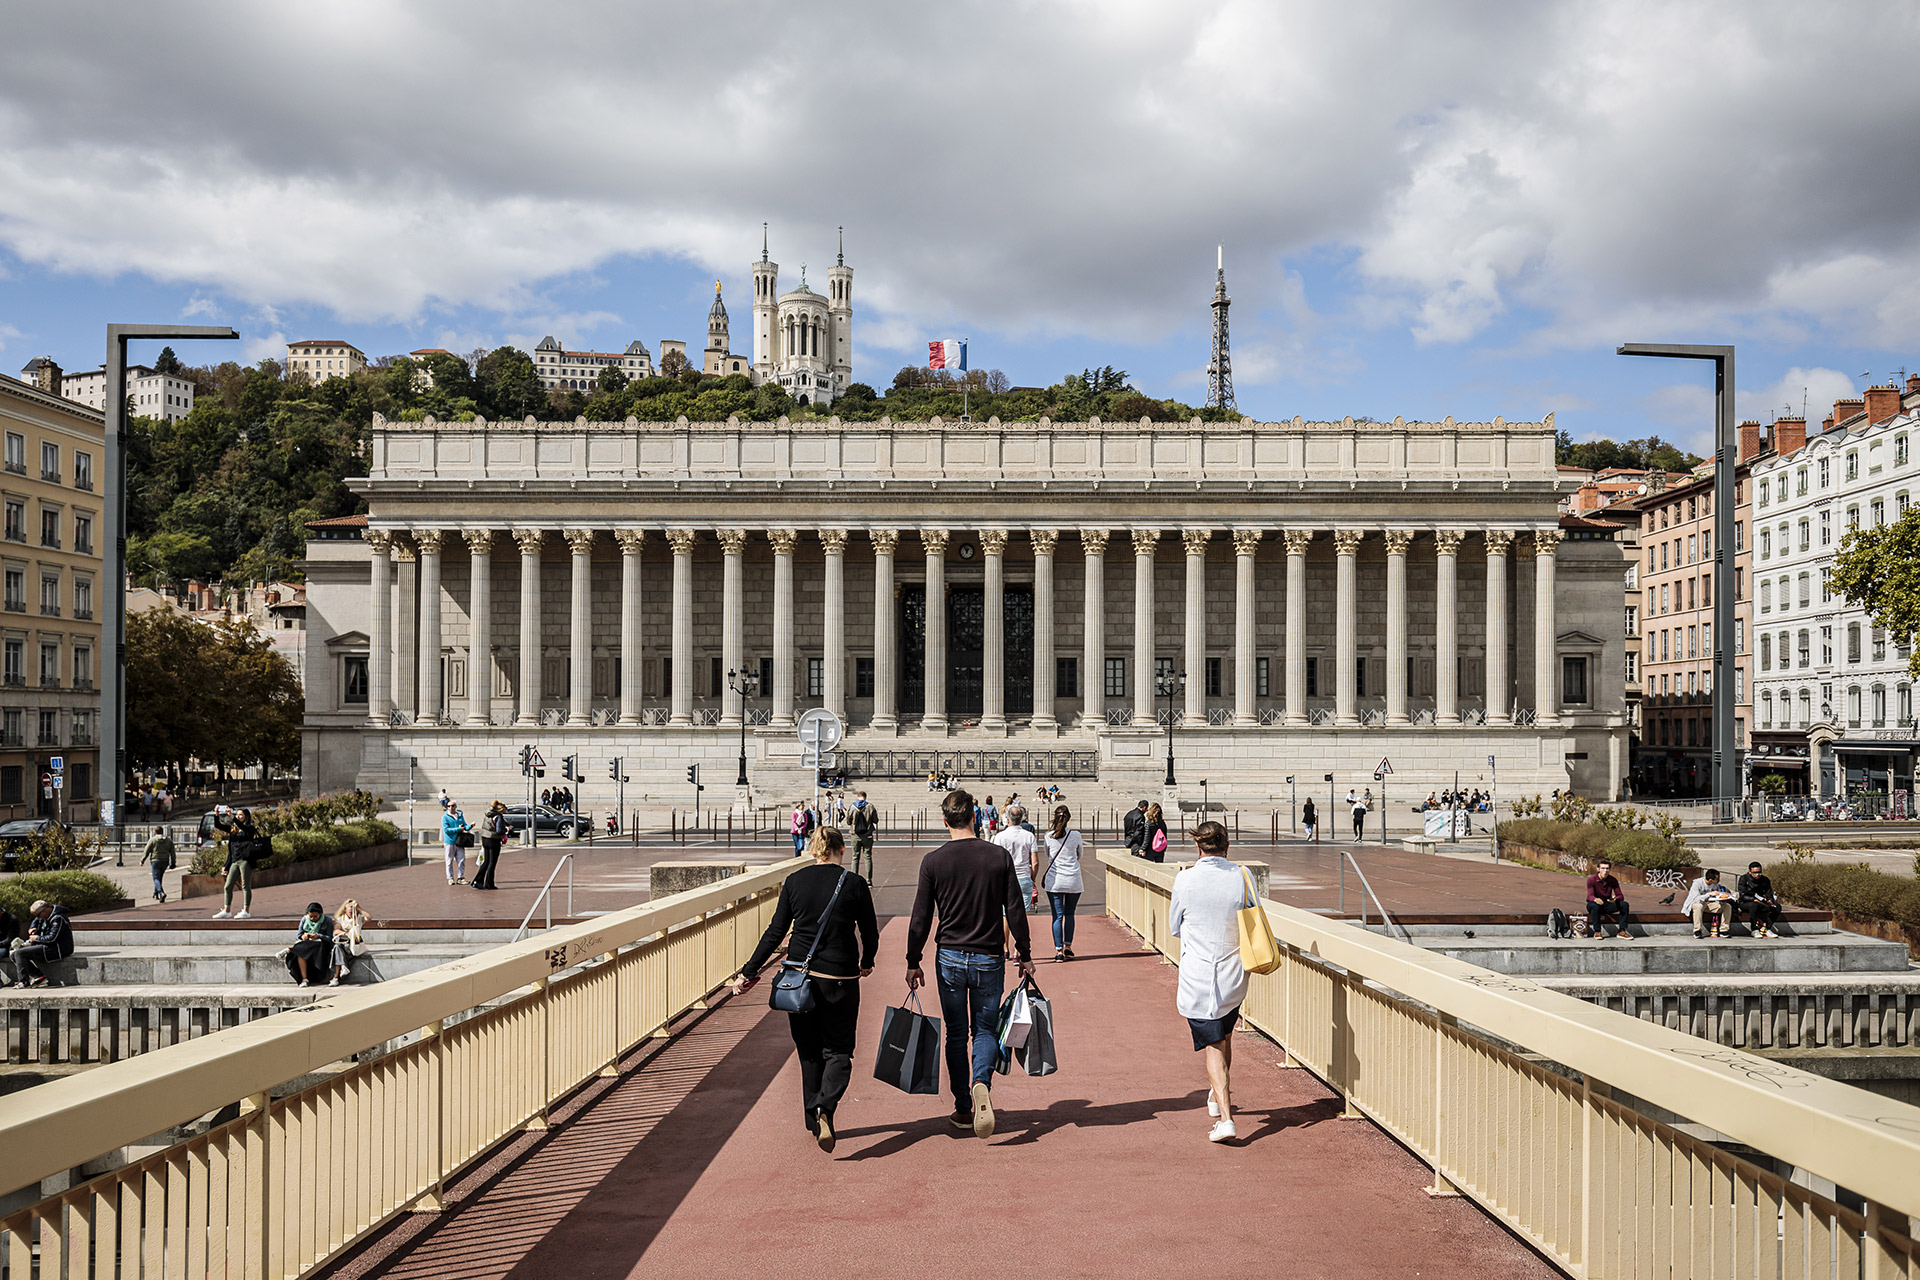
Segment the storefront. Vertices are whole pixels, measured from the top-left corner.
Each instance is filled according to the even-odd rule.
[[[1795,796],[1806,795],[1812,792],[1809,745],[1805,736],[1798,734],[1769,734],[1755,732],[1748,763],[1749,794],[1760,795],[1767,794],[1760,781],[1769,775],[1778,775],[1786,785],[1782,795]]]
[[[1915,751],[1920,744],[1909,731],[1901,730],[1901,738],[1843,738],[1833,742],[1834,778],[1838,794],[1856,807],[1863,807],[1874,813],[1897,817],[1913,817],[1913,791]]]

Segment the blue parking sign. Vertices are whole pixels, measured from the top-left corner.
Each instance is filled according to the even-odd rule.
[[[60,756],[55,756],[50,758],[49,767],[55,773],[62,772],[64,767],[64,758]]]

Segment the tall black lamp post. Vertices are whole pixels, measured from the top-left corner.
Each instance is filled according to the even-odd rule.
[[[1161,674],[1156,679],[1157,693],[1167,699],[1167,726],[1168,734],[1167,765],[1164,785],[1169,788],[1175,787],[1174,754],[1174,738],[1176,723],[1173,707],[1173,698],[1184,691],[1186,675],[1184,671]]]
[[[743,789],[748,786],[747,761],[745,744],[748,717],[746,707],[747,699],[757,695],[759,682],[757,673],[729,669],[727,676],[729,689],[741,698],[740,721],[741,733],[736,786]]]

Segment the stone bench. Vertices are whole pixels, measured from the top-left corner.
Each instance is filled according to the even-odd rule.
[[[81,971],[88,967],[87,958],[76,951],[68,957],[47,963],[43,968],[49,985],[53,987],[75,987],[82,983]],[[17,964],[9,960],[6,966],[9,986],[23,977]]]
[[[746,863],[717,860],[662,861],[653,864],[649,872],[649,897],[653,900],[709,886],[725,879],[746,874]]]
[[[1407,850],[1418,853],[1433,853],[1441,842],[1436,838],[1421,835],[1404,837],[1400,840],[1402,847]]]

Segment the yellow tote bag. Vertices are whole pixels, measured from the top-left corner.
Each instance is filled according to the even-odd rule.
[[[1257,897],[1251,876],[1245,867],[1240,867],[1252,905],[1243,907],[1237,912],[1239,951],[1243,967],[1248,973],[1271,974],[1281,966],[1281,953],[1264,908]]]

